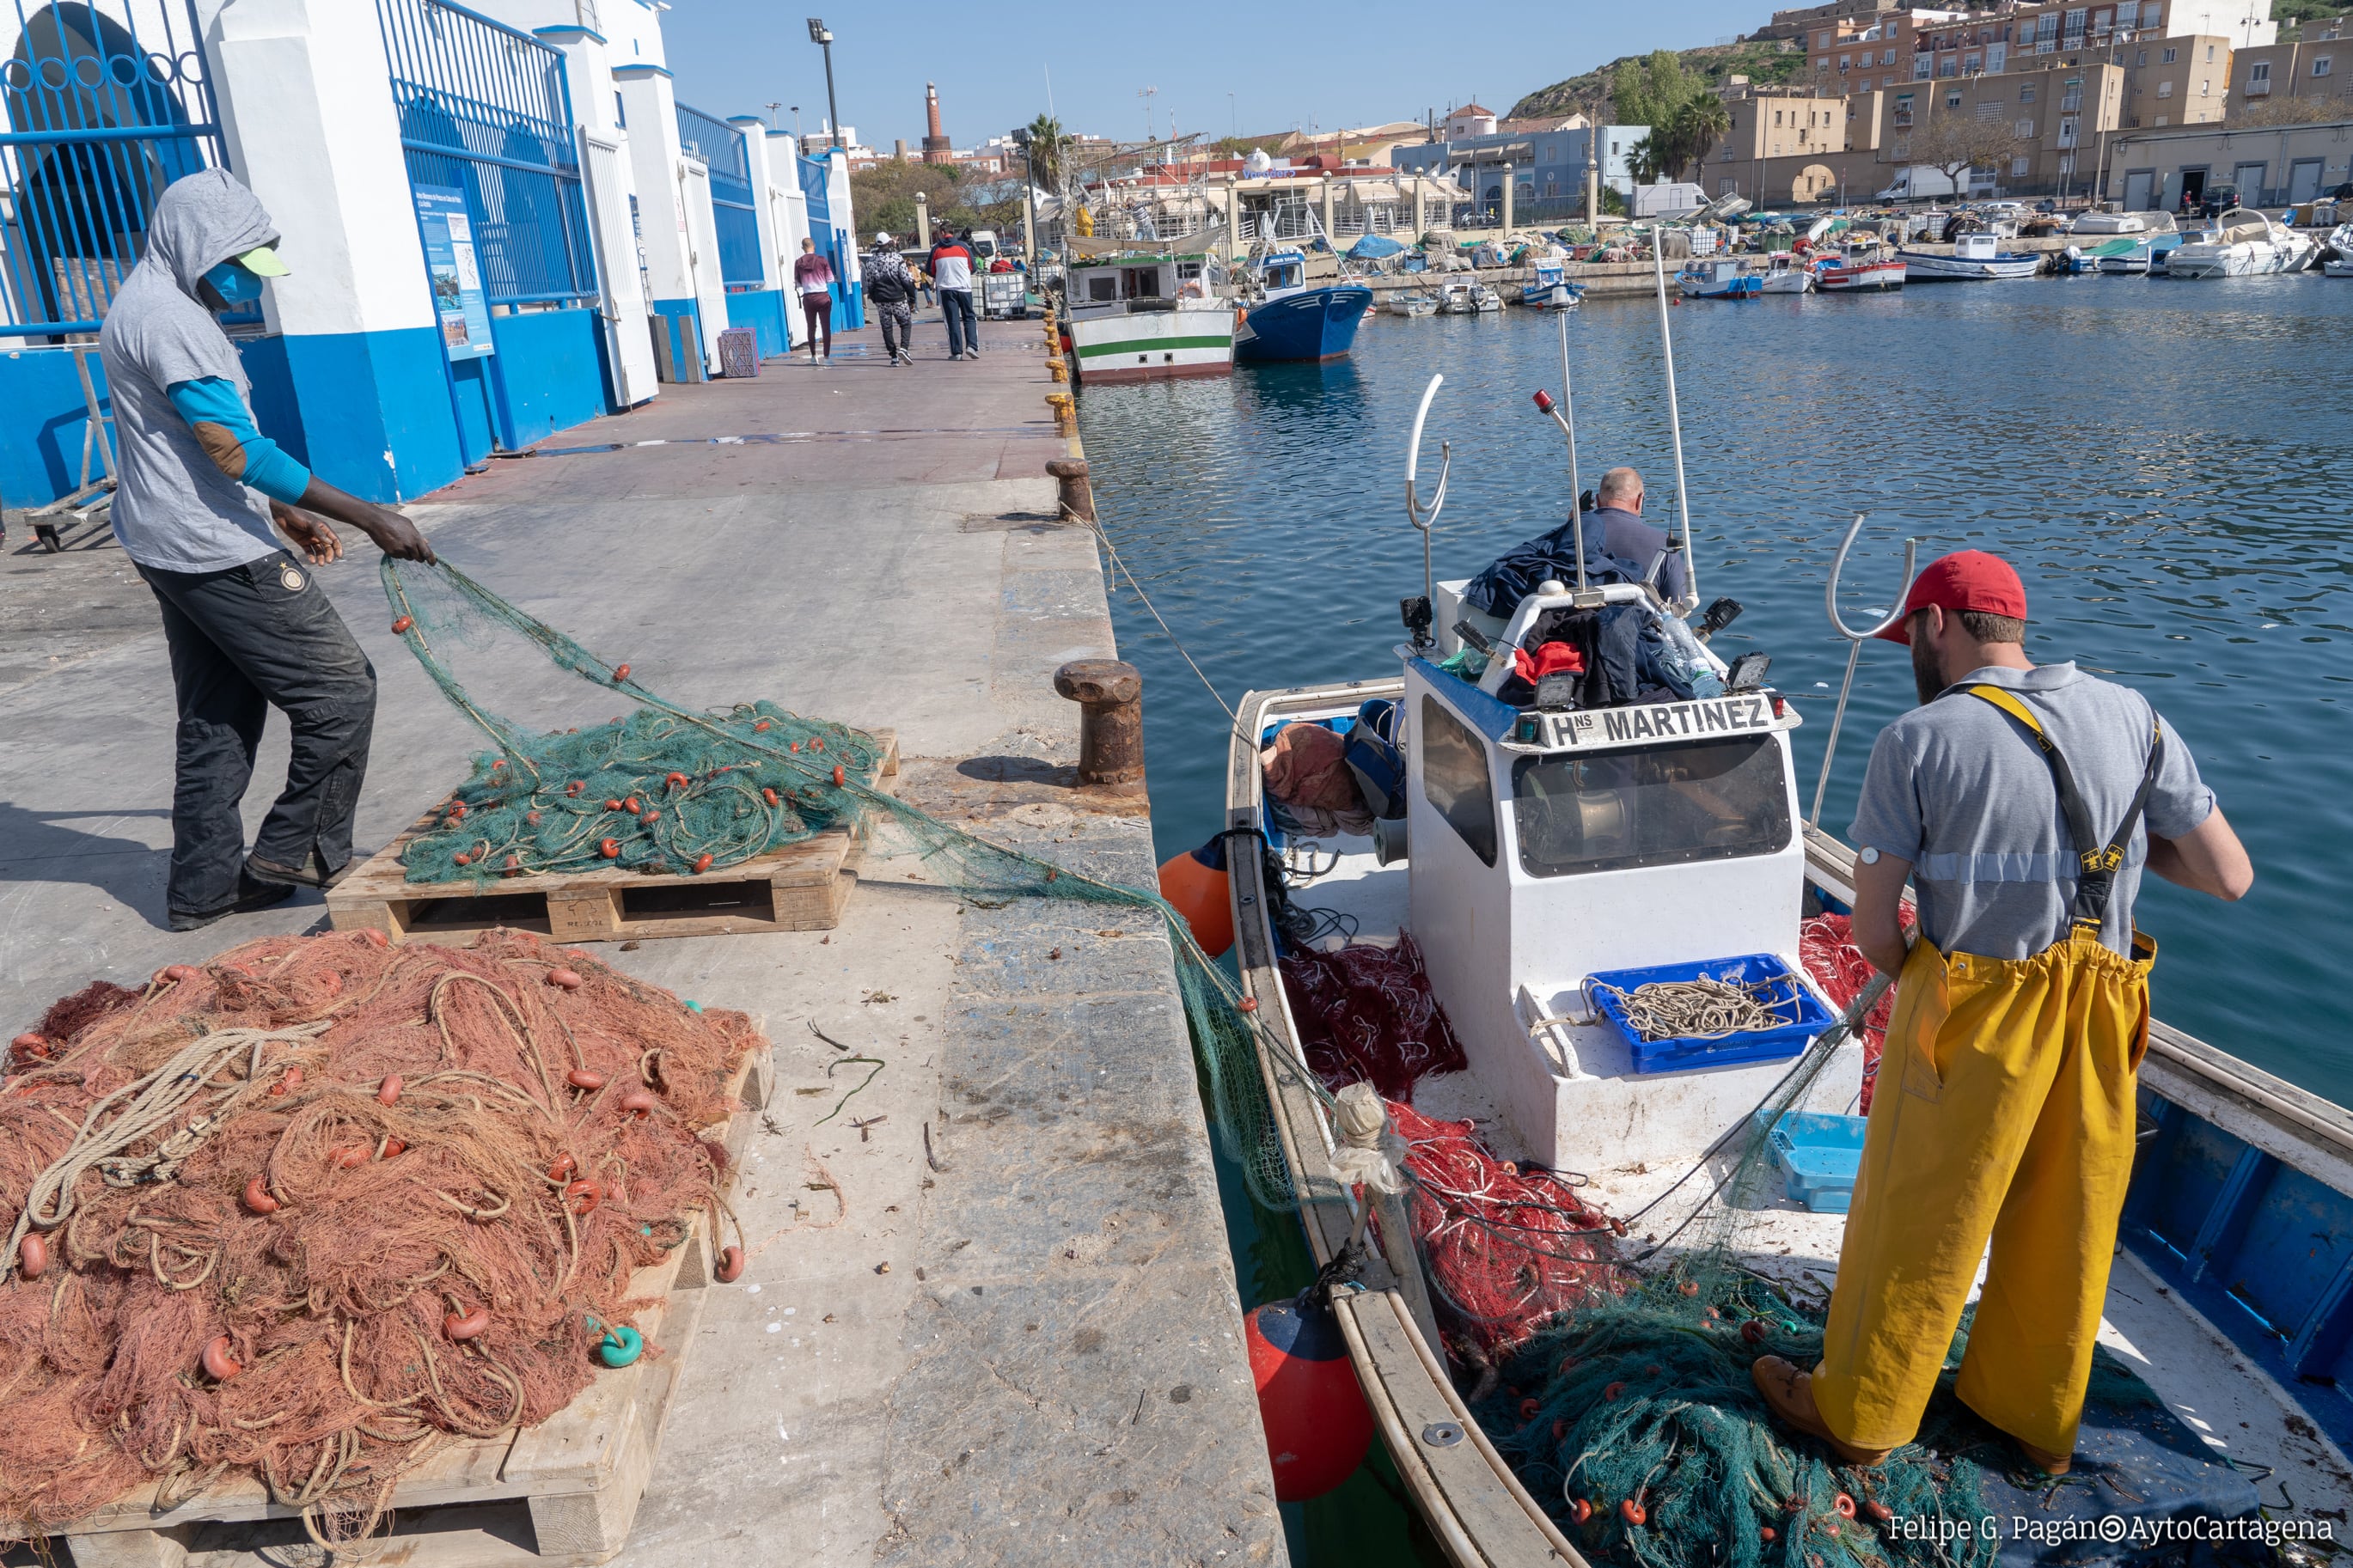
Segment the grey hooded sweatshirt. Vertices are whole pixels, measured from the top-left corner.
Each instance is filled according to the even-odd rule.
[[[221,262],[277,240],[277,231],[256,196],[225,171],[208,170],[173,182],[156,203],[142,259],[124,281],[106,313],[100,347],[114,413],[119,459],[117,493],[111,510],[114,534],[132,561],[142,566],[188,573],[227,570],[284,548],[272,530],[266,500],[225,472],[206,451],[168,395],[174,384],[217,377],[229,382],[249,407],[249,385],[235,346],[195,293],[201,277]]]

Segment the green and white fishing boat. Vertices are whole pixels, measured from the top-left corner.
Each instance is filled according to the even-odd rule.
[[[1233,301],[1221,296],[1223,268],[1203,246],[1184,240],[1153,250],[1146,240],[1134,247],[1071,260],[1066,279],[1066,333],[1075,376],[1082,384],[1231,374],[1237,313]]]

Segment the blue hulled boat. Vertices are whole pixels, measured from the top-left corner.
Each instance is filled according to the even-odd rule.
[[[1315,361],[1338,357],[1350,353],[1357,329],[1373,299],[1369,288],[1344,281],[1311,286],[1306,280],[1306,256],[1302,250],[1287,249],[1266,254],[1255,270],[1263,295],[1250,306],[1235,335],[1235,358],[1241,362]]]

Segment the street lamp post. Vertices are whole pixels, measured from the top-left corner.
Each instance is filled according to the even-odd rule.
[[[836,97],[830,51],[833,36],[819,17],[807,18],[808,36],[823,49],[827,81],[831,144],[835,149],[842,148],[841,127]]]

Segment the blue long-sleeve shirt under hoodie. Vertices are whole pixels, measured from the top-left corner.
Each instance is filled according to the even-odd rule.
[[[167,389],[172,405],[187,422],[203,449],[225,475],[283,503],[298,504],[309,484],[310,470],[259,431],[236,387],[222,377],[210,377],[174,383]]]

